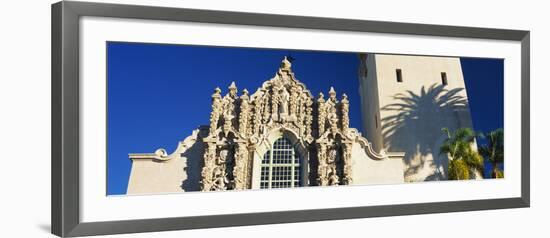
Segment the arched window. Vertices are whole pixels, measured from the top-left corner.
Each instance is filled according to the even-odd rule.
[[[300,166],[301,160],[300,155],[292,145],[291,141],[288,139],[283,137],[275,141],[270,149],[264,155],[261,165],[260,189],[279,188],[288,188],[301,186],[301,181]]]

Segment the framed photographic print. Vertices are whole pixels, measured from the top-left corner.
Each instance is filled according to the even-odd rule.
[[[529,207],[529,31],[338,19],[64,1],[52,5],[52,233],[62,237],[342,219],[524,207]]]

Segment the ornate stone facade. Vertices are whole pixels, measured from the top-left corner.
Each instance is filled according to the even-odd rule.
[[[266,81],[251,96],[245,88],[239,93],[236,83],[232,82],[224,96],[220,88],[215,88],[211,98],[211,109],[209,125],[201,127],[179,144],[178,148],[170,156],[165,153],[130,154],[133,163],[127,194],[188,191],[218,191],[260,188],[264,158],[272,149],[276,140],[285,136],[293,147],[292,156],[291,176],[292,186],[331,186],[355,184],[384,183],[397,183],[403,181],[402,154],[396,153],[375,152],[369,142],[354,128],[350,128],[349,109],[350,102],[345,94],[338,98],[335,89],[331,87],[326,98],[322,92],[315,98],[304,84],[296,79],[291,67],[291,62],[284,58],[274,77]],[[273,187],[286,187],[277,184]]]
[[[267,81],[253,94],[249,96],[248,91],[244,89],[241,96],[237,96],[238,90],[234,82],[230,85],[228,93],[222,97],[220,88],[216,88],[212,97],[212,110],[210,120],[209,135],[202,140],[206,145],[201,176],[201,190],[206,191],[251,188],[251,182],[253,154],[258,146],[266,140],[270,132],[274,130],[288,130],[298,134],[299,142],[309,153],[308,161],[311,168],[316,168],[315,173],[310,175],[309,185],[345,185],[353,183],[352,174],[351,152],[354,142],[359,135],[356,129],[349,127],[349,101],[344,93],[339,101],[335,90],[331,87],[326,100],[321,92],[316,100],[305,85],[296,79],[291,69],[291,63],[285,58],[274,78]]]

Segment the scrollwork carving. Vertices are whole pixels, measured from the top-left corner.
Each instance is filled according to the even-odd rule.
[[[290,62],[285,57],[280,67],[273,78],[265,82],[252,96],[244,89],[241,96],[237,97],[237,88],[234,82],[229,86],[229,92],[222,98],[220,89],[216,88],[212,97],[212,111],[210,115],[210,131],[208,137],[203,138],[206,148],[203,157],[204,163],[202,171],[201,190],[206,191],[250,188],[252,172],[251,161],[257,147],[266,141],[271,131],[278,130],[289,130],[295,132],[300,144],[304,145],[310,154],[317,154],[312,158],[317,158],[317,170],[312,180],[322,186],[345,184],[350,184],[352,180],[351,149],[357,133],[355,129],[349,127],[349,103],[347,95],[343,94],[340,103],[336,98],[336,90],[331,87],[326,100],[321,92],[316,100],[302,83],[295,79]]]
[[[247,173],[246,170],[249,158],[248,157],[248,151],[247,147],[245,143],[239,143],[236,150],[235,161],[235,166],[233,170],[234,182],[234,188],[237,189],[245,189],[246,183],[246,177]]]
[[[341,121],[342,125],[342,129],[344,132],[345,133],[348,131],[349,127],[349,106],[349,102],[348,98],[346,94],[343,94],[342,97],[343,97],[341,101],[341,107],[342,119]]]
[[[243,94],[240,98],[240,104],[239,125],[239,133],[241,133],[241,135],[246,136],[248,135],[249,123],[249,100],[248,91],[244,88],[243,93]]]

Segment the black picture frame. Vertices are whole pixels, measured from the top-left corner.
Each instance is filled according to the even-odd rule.
[[[62,237],[97,235],[219,227],[284,223],[389,216],[434,213],[529,207],[530,201],[530,46],[530,31],[419,24],[343,19],[232,12],[99,3],[62,1],[52,5],[52,33],[51,50],[52,70],[51,74],[52,86],[52,139],[51,168],[52,172],[51,211],[52,233]],[[411,204],[339,208],[206,216],[111,221],[103,222],[81,222],[79,218],[79,52],[79,18],[83,16],[91,16],[159,20],[230,24],[344,31],[387,33],[434,36],[505,40],[521,42],[521,48],[521,197],[481,200],[439,202]]]

